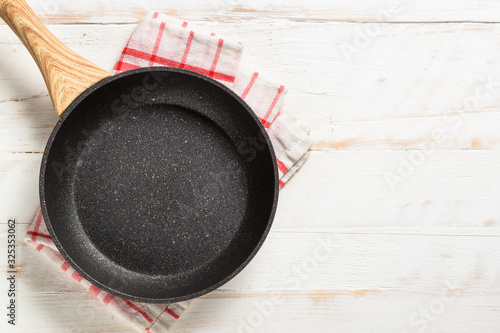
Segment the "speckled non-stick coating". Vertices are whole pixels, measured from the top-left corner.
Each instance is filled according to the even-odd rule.
[[[57,124],[48,142],[42,163],[40,179],[41,204],[48,228],[57,246],[65,258],[80,274],[99,287],[119,296],[143,302],[172,302],[197,297],[214,289],[231,279],[250,261],[262,244],[271,226],[278,199],[278,175],[274,152],[263,126],[246,104],[226,87],[211,79],[190,71],[163,67],[154,67],[126,72],[106,79],[93,86],[70,105]]]

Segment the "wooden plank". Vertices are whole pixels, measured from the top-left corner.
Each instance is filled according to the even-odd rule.
[[[174,332],[278,332],[282,331],[295,332],[309,332],[312,327],[315,332],[332,332],[332,327],[339,333],[364,332],[385,332],[412,333],[420,330],[431,333],[446,332],[451,331],[460,333],[481,332],[494,332],[500,323],[498,318],[499,296],[498,292],[478,293],[461,293],[456,299],[443,285],[442,289],[426,295],[394,290],[385,290],[377,294],[361,293],[357,295],[336,293],[270,294],[229,298],[200,298],[179,321]],[[33,304],[29,307],[32,320],[20,319],[20,324],[14,331],[40,333],[75,332],[89,333],[126,332],[137,332],[93,300],[87,302],[80,292],[69,292],[62,301],[56,294],[29,293],[30,303],[23,302],[24,310],[28,310],[28,304]],[[274,307],[271,302],[276,298],[280,299]]]
[[[393,332],[406,333],[423,331],[428,332],[494,332],[500,323],[496,313],[499,305],[494,293],[487,295],[462,295],[453,299],[453,295],[444,288],[434,295],[425,296],[412,293],[393,291],[383,291],[379,294],[342,295],[325,293],[290,295],[279,295],[281,303],[273,307],[272,296],[262,296],[251,298],[221,299],[201,300],[194,304],[192,309],[186,316],[176,332],[308,332]],[[442,298],[444,291],[450,299]]]
[[[462,292],[498,291],[500,284],[500,248],[499,235],[466,236],[403,234],[383,234],[371,232],[366,228],[359,233],[313,232],[297,232],[273,231],[256,257],[239,275],[210,295],[217,297],[246,297],[245,294],[283,292],[289,293],[304,292],[329,291],[340,294],[378,293],[385,289],[397,289],[417,293],[426,293],[441,289],[443,285],[450,284]],[[27,287],[23,283],[19,285],[19,294],[32,290],[42,293],[63,293],[83,289],[67,282],[72,280],[58,268],[37,253],[33,248],[23,244],[17,248],[19,256],[18,265],[19,278],[31,284],[38,280],[39,285]],[[21,236],[26,227],[20,224],[17,235]],[[4,241],[0,251],[6,252],[6,246]],[[0,267],[5,268],[5,263],[1,262]],[[6,229],[3,223],[2,230]]]
[[[340,332],[351,332],[375,327],[386,332],[413,332],[425,325],[431,333],[456,325],[458,333],[476,330],[484,332],[498,325],[500,248],[497,236],[473,236],[457,237],[429,235],[403,235],[315,233],[272,232],[261,251],[242,273],[218,290],[203,297],[195,303],[180,323],[180,331],[234,331],[236,327],[250,325],[255,332],[287,330],[295,331],[299,328],[315,327],[317,332],[327,332],[332,325],[337,325]],[[127,326],[72,280],[27,245],[17,247],[19,256],[17,303],[20,309],[19,328],[23,332],[53,332],[60,331],[91,332],[128,332]],[[0,292],[8,289],[3,278],[0,282]],[[26,225],[18,225],[18,235],[25,231]],[[0,242],[0,252],[6,252],[5,242]],[[1,225],[1,234],[5,235],[6,225]],[[423,311],[428,311],[433,319],[428,319]],[[362,315],[365,321],[358,321]]]
[[[343,227],[347,228],[366,227],[415,227],[424,232],[429,227],[476,227],[487,227],[498,228],[500,219],[496,201],[500,194],[500,181],[497,170],[500,162],[497,151],[451,151],[437,150],[428,155],[416,150],[402,151],[372,150],[374,151],[335,151],[311,154],[310,159],[285,187],[281,194],[276,225],[285,228],[332,228]]]
[[[500,151],[484,150],[476,151],[438,150],[428,156],[418,151],[339,151],[312,152],[308,161],[282,190],[273,230],[315,230],[319,232],[326,230],[337,230],[341,232],[357,232],[355,228],[366,228],[374,232],[425,234],[499,234],[500,220],[497,199],[500,195],[500,176],[497,171],[500,164]],[[4,223],[8,216],[17,216],[21,223],[30,223],[38,205],[38,173],[41,154],[0,153],[0,223]],[[420,163],[418,156],[424,157]]]
[[[196,301],[184,316],[178,322],[174,332],[277,332],[281,331],[305,332],[314,327],[314,332],[332,332],[332,327],[339,333],[364,332],[385,332],[412,333],[421,330],[432,333],[447,332],[451,330],[459,333],[482,332],[494,332],[500,323],[498,318],[499,296],[498,292],[458,293],[455,299],[443,284],[442,289],[425,295],[405,291],[385,290],[375,294],[366,293],[350,294],[324,292],[296,294],[261,294],[227,298],[202,298]],[[137,332],[93,299],[88,300],[81,292],[67,292],[62,300],[59,294],[29,292],[25,295],[27,300],[21,303],[24,313],[29,313],[30,320],[25,316],[20,318],[19,324],[13,332],[53,333],[62,332],[100,333],[115,332]],[[270,305],[273,299],[280,299],[274,307]],[[2,321],[0,328],[8,329]]]
[[[295,22],[281,19],[271,20],[261,18],[252,21],[230,22],[204,22],[202,28],[217,31],[231,39],[243,41],[246,46],[243,63],[288,86],[290,90],[286,98],[285,107],[309,126],[316,141],[313,150],[336,149],[372,149],[424,149],[428,147],[447,149],[500,149],[496,126],[500,119],[497,110],[500,106],[500,64],[494,55],[500,53],[500,44],[497,37],[500,33],[500,26],[485,24],[407,24],[387,25],[365,47],[355,48],[355,53],[346,56],[341,47],[355,47],[353,39],[361,25],[355,24]],[[42,80],[33,61],[5,26],[0,26],[0,43],[8,46],[0,49],[3,88],[0,92],[0,121],[3,125],[0,134],[0,151],[43,151],[45,142],[57,119],[54,115]],[[76,51],[105,68],[111,69],[135,25],[90,25],[50,26],[54,33]],[[440,139],[436,139],[435,132],[441,133]]]
[[[129,0],[112,0],[102,1],[96,0],[80,1],[58,0],[30,0],[30,4],[36,12],[46,21],[61,23],[102,23],[135,22],[149,10],[157,10],[173,15],[190,19],[207,20],[232,20],[251,19],[257,17],[281,17],[297,20],[324,20],[378,22],[382,21],[397,22],[475,21],[498,22],[500,18],[499,14],[500,4],[494,0],[475,0],[464,2],[459,2],[451,0],[442,0],[430,2],[423,2],[416,0],[357,0],[349,1],[335,0],[331,1],[323,0],[311,0],[306,3],[299,0],[279,0],[271,2],[263,0],[250,1],[236,0],[194,0],[172,1],[151,0],[140,2]]]

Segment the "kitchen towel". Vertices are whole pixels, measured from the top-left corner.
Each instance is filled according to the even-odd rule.
[[[243,50],[242,44],[228,41],[213,33],[206,33],[192,27],[190,23],[167,16],[158,12],[149,12],[136,27],[113,70],[114,74],[136,68],[151,66],[168,66],[188,69],[211,77],[231,88],[252,108],[266,129],[270,137],[276,154],[281,188],[307,159],[309,149],[313,142],[308,129],[304,126],[295,117],[284,111],[283,101],[288,89],[285,86],[273,83],[258,72],[249,71],[240,67],[240,61]],[[135,302],[112,295],[96,287],[86,280],[73,269],[58,251],[47,229],[40,209],[26,235],[25,241],[49,258],[65,272],[105,304],[132,324],[139,332],[162,333],[168,332],[193,300],[169,304],[154,304]]]

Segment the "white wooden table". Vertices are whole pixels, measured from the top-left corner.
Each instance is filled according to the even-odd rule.
[[[109,70],[134,27],[146,10],[153,9],[180,17],[245,44],[244,62],[290,87],[286,102],[288,109],[310,127],[316,140],[305,167],[284,187],[272,233],[258,255],[242,273],[220,289],[199,299],[183,318],[176,332],[499,332],[500,323],[500,2],[492,0],[451,1],[325,0],[250,1],[230,0],[137,1],[127,0],[29,0],[30,4],[59,38],[77,52]],[[42,79],[27,52],[2,21],[0,31],[0,253],[2,271],[0,285],[0,332],[131,332],[135,331],[32,249],[18,244],[18,326],[7,325],[6,239],[7,217],[18,217],[17,239],[21,239],[36,211],[38,199],[37,178],[43,148],[56,119]],[[34,266],[41,261],[47,262],[42,268]]]

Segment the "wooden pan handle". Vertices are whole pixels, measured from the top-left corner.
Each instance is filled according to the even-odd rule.
[[[72,101],[88,88],[97,82],[111,75],[109,72],[76,54],[56,38],[43,24],[24,0],[0,0],[0,16],[17,35],[31,54],[42,74],[46,84],[56,112],[59,117]]]

